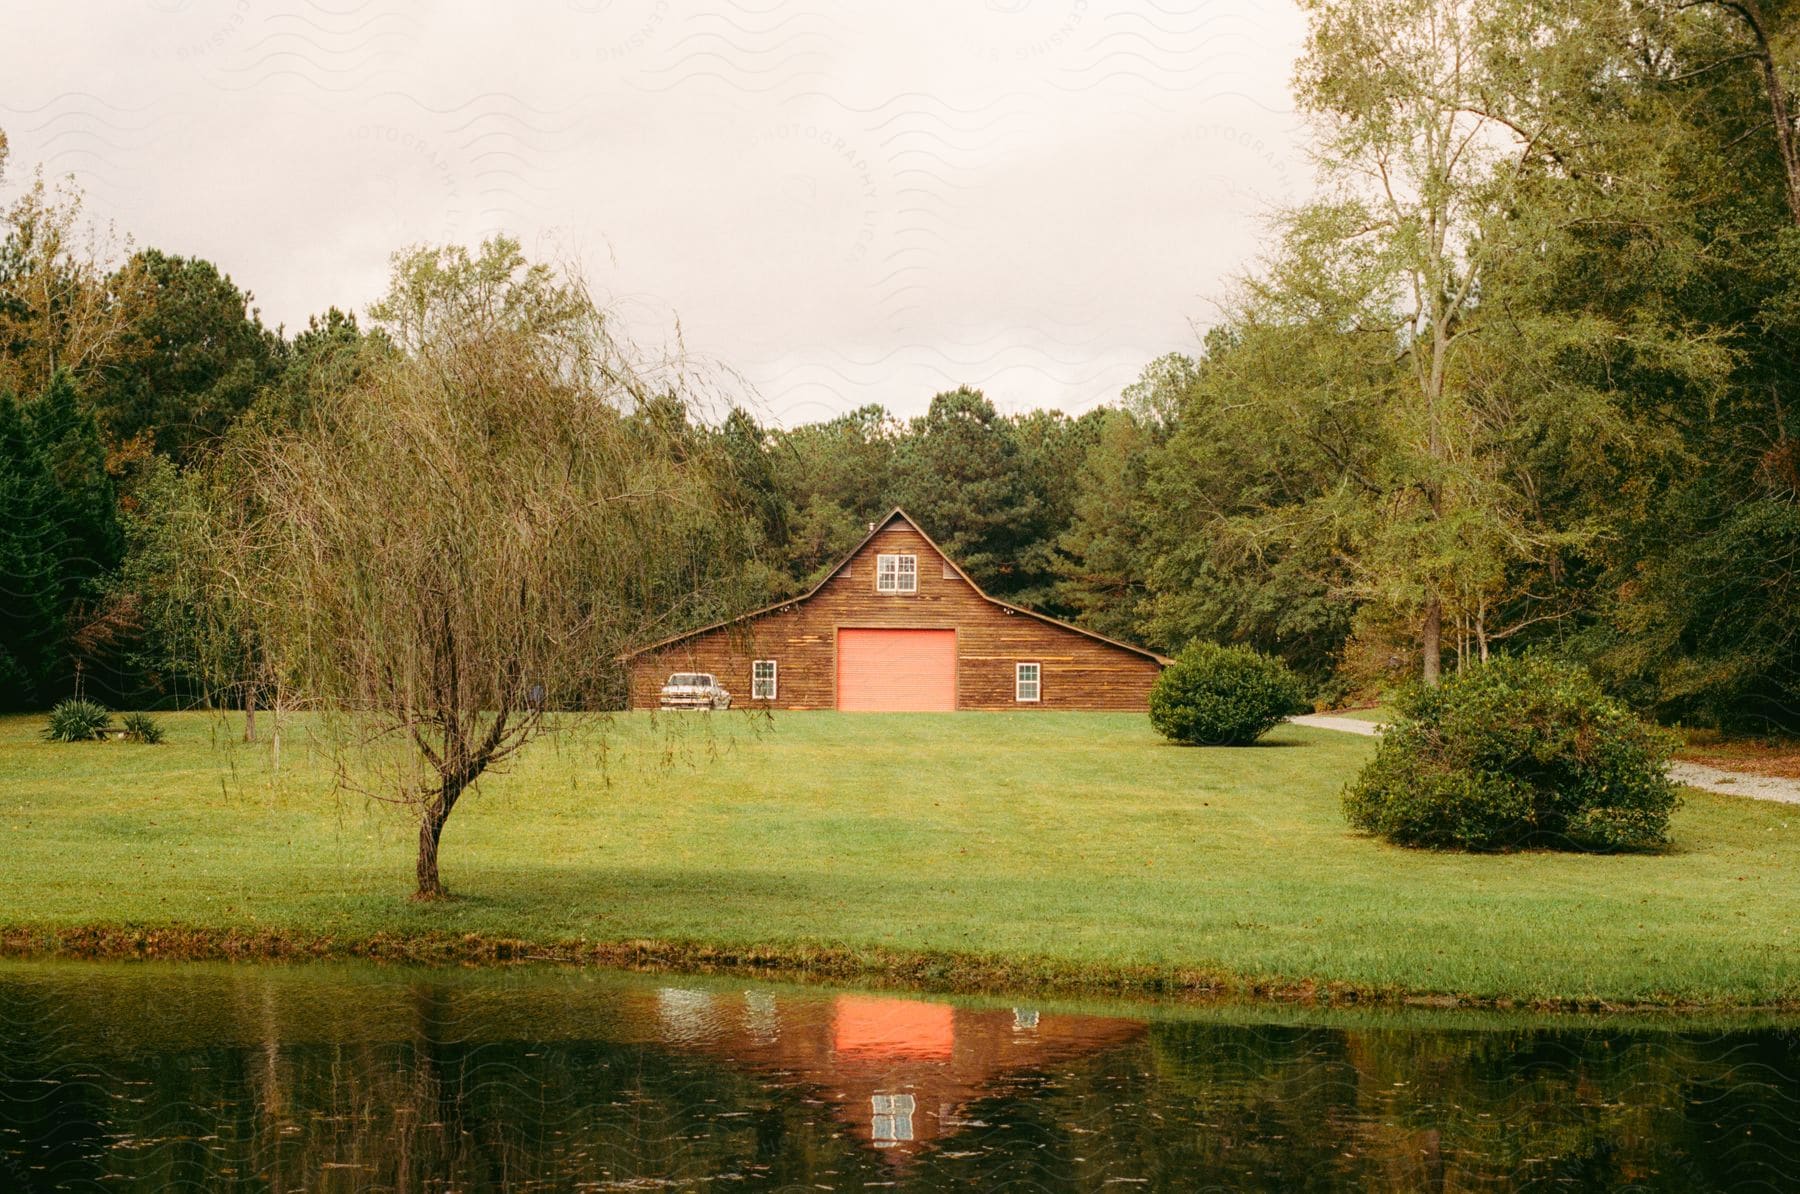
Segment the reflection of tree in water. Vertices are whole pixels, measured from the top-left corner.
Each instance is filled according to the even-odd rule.
[[[1453,1189],[1511,1188],[1523,1181],[1588,1188],[1690,1188],[1693,1184],[1739,1186],[1772,1183],[1793,1164],[1800,1105],[1790,1093],[1800,1055],[1773,1033],[1686,1036],[1614,1029],[1564,1032],[1351,1033],[1365,1123],[1380,1124],[1394,1160],[1406,1160],[1405,1144],[1431,1131]]]
[[[276,1190],[561,1188],[571,1182],[660,1177],[694,1180],[735,1173],[760,1186],[835,1180],[855,1185],[890,1177],[884,1165],[802,1088],[772,1088],[718,1065],[635,1045],[395,1044],[355,1043],[162,1054],[89,1070],[7,1051],[8,1082],[0,1086],[0,1151],[15,1163],[42,1165],[43,1186],[81,1184],[107,1177],[145,1188],[213,1188],[236,1178]],[[44,1074],[55,1074],[67,1084],[45,1087]]]
[[[933,1181],[996,1181],[1003,1165],[1017,1175],[1022,1158],[1037,1153],[1025,1172],[1055,1185],[1056,1175],[1085,1174],[1096,1185],[1111,1176],[1186,1174],[1195,1185],[1268,1189],[1501,1190],[1529,1182],[1594,1189],[1637,1184],[1646,1189],[1780,1186],[1800,1155],[1800,1102],[1790,1093],[1800,1058],[1792,1040],[1774,1032],[1698,1038],[1631,1032],[1367,1031],[1164,1023],[1153,1026],[1146,1044],[1079,1063],[1055,1081],[979,1107],[980,1119],[1005,1126],[980,1139],[991,1153],[934,1161]]]
[[[923,1158],[914,1177],[921,1187],[1094,1188],[1122,1177],[1224,1189],[1510,1190],[1529,1183],[1551,1188],[1782,1188],[1800,1155],[1800,1098],[1791,1093],[1800,1058],[1792,1039],[1773,1033],[1689,1037],[1634,1032],[1370,1031],[1164,1023],[1153,1026],[1148,1041],[1078,1061],[1059,1072],[1027,1080],[970,1109],[979,1127]]]
[[[1273,1029],[1224,1029],[1202,1025],[1153,1024],[1146,1039],[1026,1080],[972,1109],[971,1117],[984,1125],[923,1162],[921,1185],[986,1187],[1014,1181],[1022,1188],[1096,1188],[1107,1182],[1136,1179],[1183,1188],[1305,1189],[1331,1185],[1342,1144],[1332,1123],[1334,1110],[1345,1106],[1340,1034]]]
[[[773,1089],[719,1064],[633,1044],[477,1041],[447,989],[421,983],[408,992],[418,1029],[408,1043],[293,1048],[283,1052],[278,1094],[264,1087],[257,1101],[264,1110],[286,1104],[297,1114],[266,1116],[252,1163],[280,1188],[508,1189],[660,1176],[697,1180],[732,1173],[780,1185],[825,1172],[879,1178],[881,1170],[795,1090]],[[200,1105],[209,1095],[195,1090],[181,1099]]]
[[[1155,1186],[1283,1189],[1498,1190],[1528,1182],[1579,1187],[1780,1187],[1800,1163],[1800,1109],[1793,1094],[1800,1044],[1783,1032],[1684,1035],[1636,1030],[1384,1030],[1165,1023],[1094,1040],[1092,1050],[1039,1053],[1041,1064],[998,1069],[981,1060],[982,1048],[1006,1056],[1006,1034],[980,1035],[989,1019],[1014,1033],[1014,1013],[958,1010],[958,1067],[992,1079],[899,1168],[850,1115],[828,1072],[805,1060],[856,1041],[806,1024],[832,1001],[781,997],[778,1010],[744,1022],[741,1058],[735,1021],[701,1022],[693,1039],[666,1037],[647,991],[588,988],[578,994],[527,978],[503,985],[401,976],[298,993],[281,979],[253,975],[166,1001],[154,985],[22,987],[0,978],[0,1154],[27,1182],[0,1165],[0,1183],[27,1188],[111,1178],[148,1187],[242,1183],[274,1190],[563,1188],[575,1183],[740,1176],[742,1188],[897,1181],[908,1187],[1098,1188],[1109,1179],[1144,1178]],[[1029,1031],[1057,1031],[1050,1013]]]

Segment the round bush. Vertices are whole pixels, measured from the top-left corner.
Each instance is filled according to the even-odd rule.
[[[1344,812],[1353,825],[1403,845],[1474,850],[1534,847],[1596,851],[1650,848],[1667,842],[1669,817],[1680,800],[1664,769],[1674,742],[1668,734],[1643,722],[1622,704],[1606,696],[1585,670],[1544,660],[1505,658],[1470,669],[1433,688],[1413,687],[1396,702],[1397,719],[1386,729],[1373,760],[1344,793]]]
[[[51,741],[70,742],[87,741],[99,738],[110,725],[111,718],[106,709],[96,703],[80,699],[70,699],[57,704],[50,712],[44,736]]]
[[[1191,646],[1161,674],[1151,691],[1149,702],[1151,724],[1168,739],[1190,745],[1249,745],[1291,714],[1306,710],[1301,682],[1283,663],[1245,647],[1200,643]]]

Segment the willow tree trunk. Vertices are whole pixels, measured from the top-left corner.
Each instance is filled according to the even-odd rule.
[[[442,899],[450,895],[440,879],[438,863],[442,832],[460,796],[473,779],[454,775],[443,780],[439,789],[420,810],[420,828],[416,874],[417,887],[414,898],[420,900]]]
[[[1422,657],[1422,680],[1428,686],[1435,686],[1439,681],[1441,673],[1442,601],[1434,594],[1427,602],[1421,635]]]
[[[417,887],[414,898],[421,900],[443,899],[448,893],[440,879],[438,863],[439,846],[443,829],[447,816],[434,807],[425,811],[421,818],[416,869]]]

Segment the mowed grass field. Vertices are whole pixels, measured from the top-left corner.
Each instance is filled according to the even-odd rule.
[[[1339,791],[1375,747],[1368,738],[1286,725],[1251,749],[1193,749],[1164,744],[1141,716],[1068,714],[868,715],[733,715],[591,719],[566,736],[541,742],[463,801],[444,835],[443,873],[457,900],[424,906],[409,900],[415,831],[399,812],[333,788],[326,758],[292,728],[275,781],[268,744],[242,745],[238,717],[169,716],[167,745],[51,744],[39,739],[42,717],[0,718],[0,927],[13,931],[132,926],[359,939],[420,934],[475,934],[541,943],[649,941],[750,950],[800,963],[819,950],[867,957],[870,973],[911,958],[911,974],[1001,973],[1007,981],[1115,985],[1216,974],[1238,989],[1316,982],[1376,993],[1448,994],[1488,1000],[1800,1005],[1800,808],[1689,792],[1666,854],[1604,857],[1538,853],[1474,856],[1405,851],[1350,832],[1339,815]]]

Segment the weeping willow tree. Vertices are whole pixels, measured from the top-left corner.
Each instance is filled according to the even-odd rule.
[[[294,425],[255,428],[238,437],[221,463],[231,498],[218,504],[218,565],[210,592],[235,641],[256,643],[261,674],[328,718],[345,782],[417,815],[417,897],[443,897],[438,855],[448,819],[475,783],[560,722],[552,710],[602,705],[619,682],[619,656],[631,647],[726,606],[744,541],[725,503],[709,438],[684,415],[686,374],[645,358],[620,337],[577,279],[523,259],[515,242],[498,239],[480,250],[425,249],[398,256],[390,294],[371,311],[394,346],[342,392],[327,396]]]

